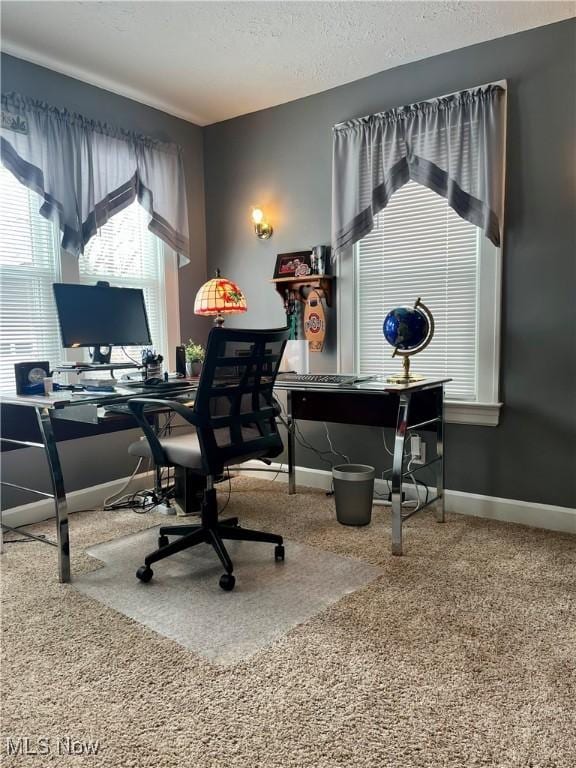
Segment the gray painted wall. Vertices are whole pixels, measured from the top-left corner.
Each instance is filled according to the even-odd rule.
[[[127,454],[128,445],[140,436],[140,430],[128,430],[113,433],[59,442],[58,450],[63,472],[66,491],[70,492],[100,484],[116,479],[130,476],[137,464],[136,460]],[[2,453],[2,479],[27,487],[31,487],[51,494],[52,490],[46,461],[39,450],[33,448],[26,448]],[[28,495],[10,488],[2,488],[2,510],[41,500],[37,495]],[[144,462],[140,470],[144,472],[148,469]]]
[[[330,241],[331,126],[340,121],[506,77],[509,83],[506,231],[505,235],[501,388],[504,407],[499,428],[448,425],[446,439],[447,488],[548,504],[576,506],[576,367],[575,352],[576,304],[574,300],[576,231],[574,197],[576,24],[571,20],[477,45],[390,70],[317,95],[205,128],[205,162],[208,266],[239,282],[249,298],[249,314],[226,322],[256,327],[283,324],[284,317],[280,300],[269,284],[276,254]],[[372,429],[333,427],[334,441],[357,461],[373,462],[382,451],[379,432]],[[249,220],[250,205],[257,203],[267,212],[276,231],[271,240],[259,243],[252,233]],[[326,352],[314,358],[315,370],[335,370],[335,340],[333,331]],[[326,468],[311,452],[298,448],[298,463]],[[326,447],[321,428],[306,428],[315,445]]]
[[[189,337],[202,338],[206,335],[206,321],[193,315],[193,302],[196,291],[206,278],[203,143],[202,129],[186,121],[166,114],[160,111],[25,61],[2,54],[2,91],[15,91],[86,116],[148,135],[159,140],[176,142],[182,147],[186,174],[191,250],[191,263],[179,271],[181,333],[183,340]],[[100,437],[87,438],[63,444],[61,450],[66,487],[70,491],[129,475],[135,466],[135,460],[127,456],[127,445],[138,436],[138,432],[131,430]],[[15,451],[3,456],[3,470],[7,477],[24,474],[14,481],[40,488],[46,482],[43,458],[29,451]],[[7,489],[2,496],[2,506],[6,508],[38,499]]]

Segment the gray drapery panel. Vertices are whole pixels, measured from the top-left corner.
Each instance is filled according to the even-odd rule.
[[[501,244],[505,126],[505,91],[500,85],[491,84],[437,99],[413,104],[336,125],[333,130],[332,246],[335,256],[373,230],[375,215],[386,206],[392,194],[411,179],[443,196],[458,215],[479,227],[497,247]]]
[[[42,198],[40,213],[57,224],[62,233],[62,248],[77,256],[82,253],[87,242],[107,220],[137,199],[150,216],[149,229],[178,253],[181,266],[189,261],[188,219],[184,173],[180,148],[175,145],[162,143],[82,117],[14,93],[2,94],[2,122],[1,161],[24,185],[38,193]]]

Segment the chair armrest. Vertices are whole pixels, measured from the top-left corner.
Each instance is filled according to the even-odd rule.
[[[146,405],[154,405],[169,409],[174,411],[187,421],[194,426],[201,426],[202,422],[197,413],[190,408],[177,401],[160,398],[134,398],[128,401],[128,404],[135,416],[141,415],[145,409]]]
[[[198,426],[201,422],[196,413],[186,406],[181,403],[167,399],[155,398],[135,398],[128,401],[128,405],[135,419],[148,441],[154,461],[157,465],[166,465],[169,463],[161,444],[154,430],[144,415],[147,406],[160,406],[164,409],[168,409],[174,411],[189,423],[194,426]]]

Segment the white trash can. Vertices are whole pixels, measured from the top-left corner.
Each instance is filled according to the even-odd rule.
[[[342,464],[332,468],[336,509],[336,516],[339,523],[346,525],[362,526],[370,523],[372,510],[374,488],[375,468],[367,465],[351,464]]]

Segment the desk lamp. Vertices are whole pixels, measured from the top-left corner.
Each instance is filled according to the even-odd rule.
[[[214,277],[202,285],[195,298],[194,311],[195,315],[211,315],[215,316],[214,324],[220,328],[224,323],[224,314],[243,313],[247,311],[247,303],[244,295],[238,286],[228,279],[222,277],[218,268]]]

